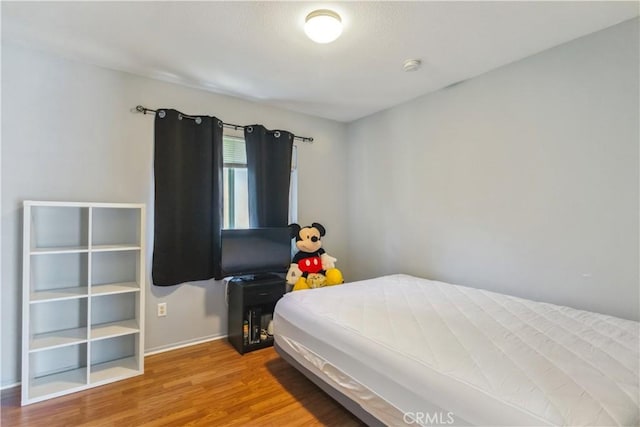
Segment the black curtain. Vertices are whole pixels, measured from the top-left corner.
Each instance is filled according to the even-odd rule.
[[[168,286],[190,281],[205,280],[219,275],[220,257],[220,234],[223,204],[222,175],[223,156],[222,152],[222,122],[215,117],[201,116],[189,118],[172,109],[157,110],[155,121],[155,138],[154,171],[155,180],[154,245],[152,275],[153,285]]]
[[[246,144],[248,177],[249,217],[251,227],[286,227],[288,223],[290,178],[294,135],[286,131],[269,131],[261,125],[246,126],[244,132]]]

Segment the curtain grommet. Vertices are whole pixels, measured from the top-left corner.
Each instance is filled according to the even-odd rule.
[[[246,129],[248,133],[252,133],[253,132],[253,128],[252,126],[248,126],[247,128],[246,126]]]
[[[218,123],[218,127],[223,128],[223,122],[220,120],[218,120],[217,125]]]
[[[183,115],[179,113],[178,116],[178,120],[182,120],[183,119]]]
[[[196,117],[195,119],[195,123],[199,125],[202,123],[202,118],[200,117]]]
[[[278,138],[282,135],[281,134],[279,131],[275,131],[274,134],[275,137]]]
[[[158,114],[159,118],[165,118],[166,116],[166,112],[167,111],[162,110],[158,111]]]

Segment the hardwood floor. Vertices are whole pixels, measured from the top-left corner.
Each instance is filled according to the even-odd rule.
[[[8,426],[201,426],[304,426],[313,425],[340,426],[362,426],[361,422],[278,356],[272,347],[240,356],[224,339],[146,357],[144,375],[23,407],[20,407],[20,387],[2,391],[1,426]]]

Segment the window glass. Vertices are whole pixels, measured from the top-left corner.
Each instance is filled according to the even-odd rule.
[[[243,138],[227,136],[223,137],[223,173],[224,205],[223,209],[224,215],[223,228],[228,229],[249,227],[248,203],[248,190],[246,157],[245,142]]]

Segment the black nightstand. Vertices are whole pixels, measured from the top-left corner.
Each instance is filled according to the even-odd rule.
[[[228,286],[228,340],[237,350],[241,354],[273,345],[273,337],[264,333],[273,317],[273,311],[278,300],[284,295],[286,287],[286,279],[276,276],[262,276],[253,278],[235,278],[229,281]]]

